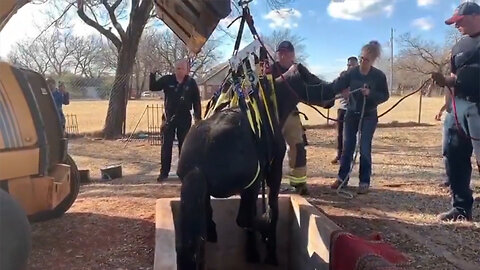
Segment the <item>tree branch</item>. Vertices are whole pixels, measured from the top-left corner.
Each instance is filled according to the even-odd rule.
[[[65,9],[60,16],[56,19],[44,29],[40,32],[40,33],[32,42],[32,44],[42,35],[53,25],[58,23],[69,10],[73,5],[73,3],[70,3]]]
[[[102,0],[102,3],[105,7],[108,13],[112,23],[115,28],[119,34],[122,41],[125,41],[127,38],[126,34],[123,28],[119,23],[115,14],[115,9],[119,5],[122,0],[116,0],[118,1],[114,3],[115,8],[114,9],[113,7],[109,5],[108,0]]]
[[[116,10],[117,7],[121,4],[122,0],[118,0],[112,5],[112,9],[115,10]]]
[[[94,21],[85,14],[84,9],[84,0],[77,0],[77,13],[82,20],[87,24],[94,28],[107,38],[114,44],[118,51],[119,50],[120,50],[122,46],[122,42],[116,35],[111,32],[107,30],[99,24]]]

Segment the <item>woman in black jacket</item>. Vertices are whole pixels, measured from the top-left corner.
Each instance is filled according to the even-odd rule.
[[[344,120],[344,146],[340,161],[340,166],[337,179],[330,187],[337,189],[343,181],[345,186],[348,184],[353,156],[357,142],[357,133],[360,129],[361,138],[360,143],[360,165],[359,174],[360,182],[358,190],[358,194],[365,194],[369,191],[372,162],[371,155],[372,140],[378,121],[377,106],[389,99],[389,94],[387,82],[385,74],[380,70],[372,66],[376,59],[380,56],[381,50],[380,44],[376,41],[372,41],[362,47],[360,59],[360,65],[348,71],[336,80],[334,88],[338,92],[342,92],[343,97],[348,100],[347,111]]]

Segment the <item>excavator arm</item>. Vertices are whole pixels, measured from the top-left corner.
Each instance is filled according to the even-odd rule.
[[[16,11],[29,2],[31,1],[29,0],[1,0],[0,7],[0,31],[1,31],[8,21],[16,12]]]
[[[165,23],[185,44],[192,53],[198,53],[206,42],[217,26],[220,20],[228,16],[231,11],[231,0],[153,0],[154,2],[157,17]]]

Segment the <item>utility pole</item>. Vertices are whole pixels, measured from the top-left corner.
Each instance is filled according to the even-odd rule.
[[[393,87],[394,69],[394,40],[393,38],[394,30],[395,29],[391,28],[391,36],[390,40],[391,54],[391,68],[390,85],[389,87],[390,91],[393,91]]]

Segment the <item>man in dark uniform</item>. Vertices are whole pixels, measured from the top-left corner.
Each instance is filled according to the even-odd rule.
[[[150,74],[150,91],[164,91],[165,100],[164,101],[165,115],[166,119],[162,138],[161,155],[161,165],[160,174],[156,181],[161,181],[167,178],[170,171],[171,165],[172,149],[174,138],[176,133],[178,141],[178,148],[180,153],[184,139],[190,128],[192,119],[190,111],[193,107],[195,122],[201,119],[201,106],[199,90],[195,80],[188,75],[190,71],[189,61],[185,60],[179,60],[176,64],[175,74],[170,75],[166,75],[157,80],[154,73]]]
[[[339,107],[337,111],[337,124],[336,122],[337,128],[337,154],[335,158],[330,162],[333,164],[337,164],[340,160],[343,149],[343,129],[344,123],[343,125],[345,115],[347,110],[348,101],[346,99],[342,98],[339,101]],[[339,78],[349,70],[357,66],[358,66],[358,58],[354,56],[352,56],[347,59],[347,70],[341,72]]]
[[[472,2],[465,2],[456,9],[454,15],[444,23],[449,25],[453,24],[464,36],[452,47],[451,68],[452,74],[446,78],[440,73],[433,73],[432,77],[440,87],[446,86],[453,87],[456,110],[447,115],[444,124],[444,131],[446,136],[444,148],[446,160],[446,168],[453,200],[453,208],[449,211],[441,214],[437,217],[444,222],[448,220],[455,221],[461,219],[472,220],[472,213],[473,199],[470,185],[472,169],[471,162],[472,150],[478,153],[480,143],[480,105],[480,6]],[[455,118],[455,113],[458,117],[458,123]],[[460,126],[459,130],[456,125]]]
[[[282,131],[284,137],[289,147],[288,154],[290,171],[286,174],[291,186],[295,188],[298,193],[304,195],[308,194],[308,190],[306,186],[307,161],[306,158],[305,141],[304,132],[298,109],[295,109],[287,118]],[[271,68],[273,77],[277,78],[286,73],[289,69],[293,67],[295,63],[295,52],[293,44],[289,41],[283,41],[277,45],[277,62],[275,62]]]

